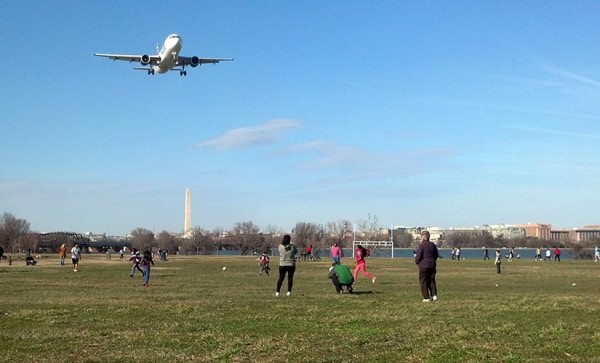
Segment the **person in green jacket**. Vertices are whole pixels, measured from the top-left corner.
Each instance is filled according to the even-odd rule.
[[[343,287],[345,286],[349,294],[353,292],[352,286],[354,282],[354,278],[352,272],[348,266],[339,264],[334,262],[330,268],[328,276],[332,281],[337,293],[343,293]]]

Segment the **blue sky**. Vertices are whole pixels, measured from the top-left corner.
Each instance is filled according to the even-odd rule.
[[[263,229],[270,225],[289,230],[298,222],[326,223],[346,219],[354,223],[375,215],[382,226],[399,225],[454,227],[488,224],[541,222],[567,228],[598,223],[600,160],[600,1],[457,1],[453,2],[359,1],[183,1],[171,4],[157,1],[7,1],[0,3],[0,43],[4,49],[0,93],[0,209],[30,221],[32,230],[125,234],[138,227],[175,232],[183,231],[185,188],[192,189],[193,225],[207,229],[232,227],[236,222],[251,221]],[[92,57],[92,53],[152,54],[171,32],[183,37],[183,56],[234,57],[234,62],[200,66],[181,78],[176,72],[152,76],[131,69],[137,65]]]

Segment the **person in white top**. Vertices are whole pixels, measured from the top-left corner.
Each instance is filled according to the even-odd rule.
[[[81,250],[78,243],[75,243],[75,244],[71,250],[72,256],[72,261],[74,269],[74,272],[77,272],[79,267],[79,262],[81,255]]]

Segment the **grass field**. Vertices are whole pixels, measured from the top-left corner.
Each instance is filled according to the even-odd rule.
[[[278,259],[272,258],[272,276],[258,276],[259,264],[253,257],[171,257],[169,262],[156,262],[148,288],[142,287],[141,276],[129,277],[129,262],[98,255],[84,255],[79,272],[58,266],[58,256],[41,257],[37,266],[27,268],[23,261],[0,264],[0,362],[376,362],[600,362],[600,263],[588,261],[538,262],[521,260],[503,263],[503,275],[496,275],[493,262],[440,260],[438,266],[439,302],[423,304],[419,292],[416,267],[411,259],[371,258],[367,268],[378,277],[375,285],[360,275],[354,294],[337,295],[327,277],[328,261],[298,263],[293,296],[274,297]]]

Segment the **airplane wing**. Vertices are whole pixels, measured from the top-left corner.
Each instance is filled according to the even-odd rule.
[[[222,61],[233,61],[233,58],[207,58],[191,57],[187,57],[179,56],[178,59],[178,65],[181,65],[186,66],[190,65],[194,67],[198,65],[210,63],[214,64],[218,63]]]
[[[105,57],[116,61],[116,60],[132,62],[136,62],[146,64],[156,64],[160,61],[160,57],[157,55],[130,55],[114,54],[110,54],[94,53],[94,57],[95,56]],[[142,58],[145,58],[144,61],[148,60],[146,62],[142,62]]]

